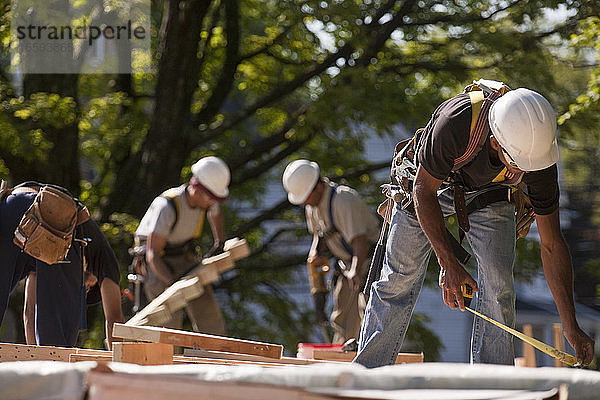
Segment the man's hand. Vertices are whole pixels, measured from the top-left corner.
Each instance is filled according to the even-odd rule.
[[[378,214],[383,218],[384,218],[386,223],[391,223],[391,213],[392,215],[391,208],[388,212],[388,208],[390,208],[394,206],[393,200],[392,202],[391,199],[386,199],[386,200],[379,204],[379,205],[377,209]],[[387,220],[386,217],[386,213],[387,215]]]
[[[307,259],[307,264],[314,266],[319,266],[328,265],[329,263],[329,259],[322,257],[318,255],[309,255]]]
[[[570,330],[564,329],[564,333],[565,337],[569,343],[575,350],[577,358],[582,362],[583,366],[587,366],[592,362],[594,354],[594,341],[584,332],[578,327],[574,329]]]
[[[224,252],[224,243],[219,241],[215,241],[211,249],[207,252],[205,256],[206,258],[210,257],[215,256]]]
[[[348,279],[349,283],[350,289],[354,291],[360,291],[364,285],[364,283],[363,274],[359,274],[357,270],[354,268],[352,268],[344,274],[347,279]]]
[[[456,261],[454,266],[442,267],[441,266],[439,276],[439,286],[442,288],[443,300],[446,305],[452,309],[456,309],[458,308],[462,311],[466,311],[461,286],[468,285],[472,287],[474,291],[478,291],[478,287],[476,282],[464,268]]]

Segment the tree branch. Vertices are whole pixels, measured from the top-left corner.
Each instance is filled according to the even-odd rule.
[[[206,127],[205,130],[200,129],[201,135],[196,135],[197,139],[192,145],[199,146],[215,138],[225,131],[240,123],[253,115],[255,111],[285,97],[314,77],[322,73],[334,64],[338,58],[346,58],[351,54],[354,48],[348,43],[335,53],[329,55],[322,63],[312,66],[308,70],[289,81],[278,86],[272,91],[246,108],[234,114],[215,128]],[[194,126],[198,126],[200,121],[196,117],[194,120]]]
[[[306,114],[307,108],[303,106],[292,115],[288,117],[283,127],[278,132],[273,134],[268,137],[258,141],[252,144],[251,148],[248,148],[236,157],[228,162],[228,164],[232,170],[236,170],[241,166],[249,162],[258,158],[262,155],[270,151],[283,143],[287,140],[287,135],[302,115]]]

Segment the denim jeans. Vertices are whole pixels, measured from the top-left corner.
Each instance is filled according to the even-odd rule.
[[[397,203],[393,211],[382,271],[379,279],[372,286],[361,329],[358,353],[354,361],[371,368],[395,363],[396,355],[400,350],[422,285],[432,248],[415,216],[403,211]],[[506,200],[492,204],[469,215],[470,229],[466,236],[474,254],[477,265],[477,279],[479,290],[472,305],[478,311],[510,327],[514,327],[515,317],[515,299],[513,273],[515,253],[515,228],[514,205]],[[474,363],[514,364],[513,336],[475,316],[472,332],[470,361]],[[438,198],[444,217],[455,213],[451,190],[446,189],[439,194]],[[471,192],[466,195],[467,204],[476,195],[480,192]]]

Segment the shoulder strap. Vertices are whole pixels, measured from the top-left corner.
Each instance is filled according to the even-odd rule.
[[[339,231],[335,225],[332,208],[333,200],[335,194],[338,187],[338,185],[333,185],[329,201],[329,215],[331,224],[334,231],[339,233]],[[340,237],[341,243],[344,248],[351,256],[353,255],[353,251],[351,246],[345,241],[343,237],[340,232]]]
[[[469,93],[472,109],[472,115],[468,145],[463,155],[455,159],[452,171],[456,171],[472,161],[482,148],[487,138],[489,130],[488,117],[489,109],[492,103],[511,89],[502,82],[480,79],[467,86],[462,93]]]
[[[488,113],[492,103],[502,95],[500,90],[492,90],[486,97],[483,90],[477,90],[468,92],[472,106],[472,117],[468,144],[464,154],[454,160],[454,165],[451,171],[456,171],[472,161],[483,147],[486,140],[489,129],[488,118]]]
[[[172,231],[179,220],[179,216],[181,212],[181,206],[179,196],[175,189],[168,189],[159,196],[166,198],[169,205],[174,209],[175,213],[175,220],[171,226],[170,231]],[[204,209],[195,230],[193,238],[199,237],[202,231],[203,226],[205,218],[206,212]]]
[[[168,190],[164,191],[160,196],[166,199],[170,207],[172,207],[175,213],[175,219],[173,223],[170,228],[171,232],[177,223],[179,219],[180,209],[180,204],[178,195],[173,188]]]

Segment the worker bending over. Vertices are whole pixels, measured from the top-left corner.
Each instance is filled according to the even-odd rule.
[[[392,197],[402,192],[399,188],[408,176],[411,180],[414,206],[398,202],[394,206],[381,276],[373,285],[362,326],[358,354],[355,361],[368,367],[393,364],[400,349],[423,282],[432,248],[440,265],[439,280],[444,303],[451,308],[465,310],[461,286],[469,285],[478,292],[476,306],[478,311],[510,327],[515,326],[515,298],[513,268],[515,259],[516,217],[509,186],[523,181],[534,210],[541,243],[541,255],[545,276],[560,315],[565,337],[575,350],[578,358],[585,364],[591,362],[595,344],[579,327],[575,314],[571,257],[560,230],[559,209],[559,192],[556,164],[558,157],[556,113],[546,99],[538,93],[524,88],[510,90],[498,82],[482,80],[465,92],[443,102],[435,111],[427,124],[399,154],[402,159],[410,157],[416,166],[414,180],[403,166],[411,164],[397,158],[394,165],[398,186],[392,186]],[[477,317],[473,326],[471,346],[471,363],[514,364],[512,335]],[[444,217],[455,213],[477,261],[477,282],[459,263],[452,250],[444,224]]]
[[[2,271],[3,277],[0,281],[0,314],[4,315],[9,293],[19,280],[27,277],[23,317],[27,344],[59,346],[75,346],[85,313],[86,295],[87,291],[84,285],[84,274],[95,277],[94,285],[88,283],[89,288],[100,292],[105,317],[106,343],[110,350],[113,340],[112,333],[113,323],[125,321],[121,310],[120,275],[117,260],[111,247],[96,223],[90,218],[86,207],[63,188],[55,185],[46,185],[35,182],[25,182],[5,192],[0,203],[0,252],[3,264]],[[63,211],[57,208],[60,203],[39,201],[38,193],[43,189],[49,187],[56,190],[73,203],[77,210],[77,218],[74,224],[73,239],[64,258],[51,264],[27,253],[27,247],[23,251],[15,244],[24,238],[19,234],[29,230],[21,231],[25,214],[35,206],[41,210],[41,215],[58,215]],[[39,236],[40,229],[35,229],[36,234],[24,240],[33,246]],[[55,253],[54,243],[45,241],[41,246],[51,244],[46,250]],[[30,221],[27,227],[32,226]]]
[[[306,160],[297,160],[290,163],[284,171],[282,181],[290,202],[295,205],[304,205],[308,230],[314,236],[307,260],[310,275],[314,275],[314,268],[320,269],[317,274],[323,272],[323,266],[329,265],[328,255],[324,253],[325,248],[340,261],[334,267],[335,271],[334,304],[330,319],[334,332],[333,343],[342,343],[357,336],[365,306],[365,299],[361,292],[364,284],[370,261],[370,256],[379,234],[379,219],[367,206],[354,189],[331,182],[328,178],[320,176],[320,169],[317,163]],[[324,299],[316,297],[316,303],[321,302],[318,313],[323,314]],[[316,289],[313,282],[312,294],[325,293],[322,286]]]
[[[207,257],[222,252],[225,238],[224,229],[224,214],[219,204],[227,199],[230,176],[229,167],[219,158],[211,156],[200,159],[191,168],[193,175],[188,184],[169,189],[154,199],[143,217],[135,234],[135,244],[137,249],[144,249],[136,252],[144,264],[145,273],[144,290],[148,300],[154,299],[167,288],[193,269],[201,261],[194,240],[201,234],[204,221],[207,216],[212,231],[214,246],[206,255]],[[189,302],[185,309],[195,331],[210,334],[225,335],[226,331],[224,320],[220,309],[214,297],[211,284],[204,286],[204,292],[200,297]],[[180,330],[183,322],[183,312],[178,310],[166,326]]]

